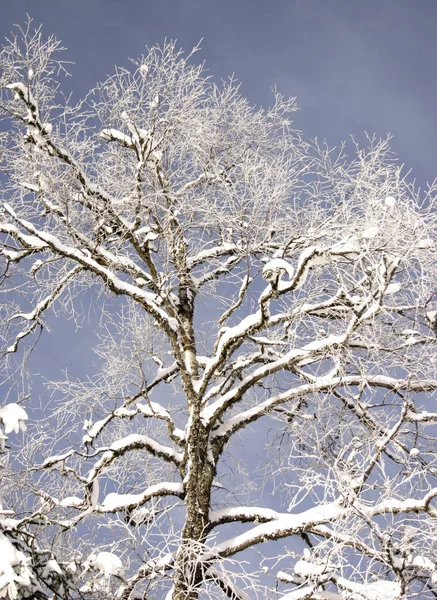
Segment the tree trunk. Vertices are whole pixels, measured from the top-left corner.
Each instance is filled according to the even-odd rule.
[[[193,412],[191,426],[187,441],[187,473],[185,479],[186,500],[187,511],[181,544],[176,559],[174,585],[173,600],[197,600],[204,577],[204,565],[198,560],[203,551],[206,534],[206,528],[209,523],[209,514],[212,483],[215,471],[211,456],[208,457],[208,433],[200,419],[200,406],[196,405]]]

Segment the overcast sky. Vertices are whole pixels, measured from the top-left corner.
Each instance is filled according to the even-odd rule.
[[[0,0],[0,37],[5,38],[16,23],[24,24],[28,12],[34,19],[35,25],[42,24],[46,34],[55,33],[68,48],[64,58],[75,62],[65,86],[79,97],[113,70],[115,64],[128,65],[127,57],[138,57],[146,46],[162,42],[165,37],[175,39],[188,51],[203,38],[200,58],[215,77],[224,78],[233,73],[242,83],[242,91],[253,104],[268,104],[271,98],[270,90],[276,83],[283,94],[297,96],[301,111],[296,116],[295,124],[309,139],[316,136],[334,145],[352,134],[361,141],[365,131],[383,136],[390,131],[394,136],[392,147],[422,186],[437,175],[437,122],[436,111],[437,35],[437,0],[158,0]],[[65,345],[65,333],[74,331],[74,324],[64,322],[62,327],[41,339],[35,364],[50,377],[68,364],[70,373],[80,375],[93,362],[84,360],[83,337],[70,337]]]
[[[5,38],[16,23],[24,24],[27,13],[34,18],[35,25],[42,24],[46,34],[55,33],[68,48],[64,58],[76,62],[71,68],[72,77],[63,82],[78,98],[113,71],[114,65],[128,65],[128,57],[138,57],[146,46],[162,42],[165,37],[176,39],[187,52],[203,38],[199,60],[205,60],[210,73],[219,79],[234,73],[242,83],[242,91],[254,105],[269,104],[275,83],[283,94],[297,96],[301,110],[296,116],[295,124],[308,138],[319,137],[334,145],[352,135],[363,141],[364,131],[382,136],[391,131],[393,135],[392,147],[422,186],[436,176],[437,136],[436,98],[437,48],[437,0],[160,0],[156,2],[138,0],[0,0],[0,37]],[[74,330],[74,324],[64,322],[62,327],[40,340],[35,362],[49,377],[56,374],[47,372],[48,365],[57,372],[68,365],[70,373],[80,375],[93,361],[84,359],[83,335],[70,337],[68,345],[64,343],[66,333]]]
[[[296,95],[302,112],[296,116],[296,126],[309,137],[325,138],[333,145],[353,134],[360,140],[364,131],[381,135],[391,132],[394,136],[392,147],[422,184],[437,175],[436,157],[437,153],[436,81],[437,65],[437,0],[161,0],[154,2],[144,0],[0,0],[0,32],[3,39],[15,23],[24,23],[27,11],[38,24],[43,24],[46,33],[55,33],[68,47],[67,57],[76,62],[67,86],[80,95],[111,72],[115,64],[127,64],[127,57],[139,57],[145,46],[162,42],[165,37],[175,39],[188,51],[203,37],[201,58],[215,77],[222,78],[234,73],[243,84],[242,91],[253,104],[269,104],[271,87],[276,84],[285,95]]]
[[[437,123],[436,108],[437,86],[437,0],[156,0],[0,0],[0,37],[5,38],[16,23],[24,24],[27,13],[34,18],[35,25],[42,24],[46,34],[55,33],[68,48],[64,58],[76,62],[71,68],[72,77],[64,83],[78,98],[113,71],[114,65],[128,65],[127,58],[140,56],[146,46],[161,43],[165,37],[177,40],[187,52],[203,38],[201,52],[197,55],[216,78],[224,78],[233,73],[242,83],[242,92],[252,104],[263,105],[270,103],[272,87],[276,84],[283,94],[296,96],[301,110],[296,116],[295,125],[308,138],[318,137],[333,145],[353,134],[360,141],[366,132],[383,136],[390,131],[393,135],[393,148],[421,185],[437,176]],[[67,367],[71,375],[83,376],[92,363],[89,359],[93,336],[85,327],[80,336],[72,336],[75,324],[64,321],[60,327],[41,339],[32,367],[46,376],[57,378],[61,370]],[[44,389],[36,376],[35,395],[44,398]]]

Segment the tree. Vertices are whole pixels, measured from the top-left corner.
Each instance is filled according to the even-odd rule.
[[[384,140],[369,139],[366,150],[351,144],[354,155],[303,139],[289,121],[296,104],[275,92],[271,109],[251,108],[233,79],[218,85],[170,42],[152,48],[128,69],[119,69],[76,105],[62,95],[56,78],[66,65],[58,60],[59,42],[31,29],[30,23],[8,42],[1,55],[1,161],[3,172],[0,230],[3,359],[2,384],[3,514],[0,524],[0,597],[159,599],[345,598],[365,600],[436,597],[437,488],[435,458],[437,412],[433,411],[436,359],[436,231],[435,186],[420,194],[402,173]],[[98,370],[92,379],[49,382],[41,420],[31,393],[26,363],[40,336],[67,317],[82,323],[91,304],[95,307],[88,321],[100,338],[96,346]],[[14,434],[30,426],[23,442]],[[263,476],[268,490],[259,491]]]

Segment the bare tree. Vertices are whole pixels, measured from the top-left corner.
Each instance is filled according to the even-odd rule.
[[[46,40],[29,24],[6,44],[0,57],[2,201],[0,206],[2,322],[2,508],[0,520],[0,597],[197,600],[201,598],[366,599],[436,598],[437,490],[435,389],[437,310],[435,185],[422,194],[403,176],[385,140],[369,139],[367,150],[350,143],[353,157],[316,143],[305,143],[289,121],[296,104],[275,92],[271,109],[251,108],[232,79],[218,85],[170,43],[152,48],[128,69],[120,69],[75,106],[62,95],[56,79],[66,66],[56,58],[61,45],[52,36]],[[35,399],[30,403],[26,362],[42,331],[72,317],[83,324],[89,305],[95,306],[87,322],[98,337],[95,377],[82,382],[69,377],[47,384],[51,394],[39,413]],[[15,434],[28,423],[29,431],[22,442]]]

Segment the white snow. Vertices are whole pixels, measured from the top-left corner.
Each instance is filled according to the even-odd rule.
[[[150,228],[146,226],[139,229],[135,232],[136,234],[140,236],[144,236],[144,241],[146,242],[153,241],[159,238],[159,235],[155,232],[150,230]]]
[[[17,83],[7,84],[5,87],[17,93],[19,97],[24,97],[25,101],[32,106],[32,108],[36,111],[37,107],[34,99],[31,93],[29,88],[21,82],[15,82]]]
[[[293,285],[296,290],[303,286],[307,278],[310,266],[312,262],[312,257],[316,256],[317,247],[308,247],[303,250],[300,255],[298,261],[296,269],[296,273],[295,277],[293,281]]]
[[[276,345],[274,346],[281,345],[287,345],[286,342],[285,342],[278,340],[271,339],[267,337],[263,336],[259,336],[255,337],[255,336],[250,339],[254,341],[254,342],[265,345]]]
[[[257,311],[256,313],[250,314],[241,320],[239,324],[233,327],[223,327],[220,331],[222,335],[221,335],[215,356],[208,361],[205,367],[204,378],[208,377],[220,360],[224,348],[233,340],[240,338],[249,333],[251,329],[257,325],[262,319],[261,311]]]
[[[389,208],[393,208],[395,207],[397,202],[395,197],[391,196],[387,196],[384,201],[385,206],[386,206]]]
[[[285,533],[289,534],[295,530],[299,531],[306,525],[314,525],[330,521],[341,517],[345,513],[345,509],[337,504],[332,503],[309,509],[299,514],[280,514],[280,517],[276,520],[256,526],[243,533],[216,545],[212,550],[212,554],[220,554],[230,549],[237,549],[251,544],[254,540],[274,538],[279,534],[282,538]]]
[[[402,334],[408,336],[420,336],[420,332],[417,331],[412,329],[406,329],[402,331]]]
[[[412,448],[409,453],[411,457],[415,458],[416,457],[418,456],[420,452],[419,451],[417,448]]]
[[[329,258],[324,254],[320,255],[316,255],[311,261],[311,266],[323,266],[329,264]]]
[[[151,157],[157,161],[161,161],[163,156],[163,152],[160,150],[155,150],[151,152]],[[154,239],[156,238],[151,238]]]
[[[170,494],[179,495],[183,493],[184,489],[182,483],[166,482],[153,485],[146,489],[145,492],[137,494],[123,494],[111,493],[107,495],[100,506],[103,511],[112,511],[121,510],[128,507],[138,506],[144,503],[155,495],[160,495],[164,492]]]
[[[74,452],[73,450],[68,451],[68,452],[61,455],[55,455],[48,458],[44,460],[41,466],[43,468],[53,468],[62,467],[66,459],[71,456]]]
[[[18,586],[22,587],[30,586],[31,582],[30,578],[31,573],[27,564],[28,560],[22,552],[18,550],[6,536],[0,532],[0,597],[5,597],[9,600],[16,600],[18,597]]]
[[[39,192],[40,190],[40,189],[39,185],[32,184],[27,182],[22,182],[21,181],[20,186],[30,191],[35,192]]]
[[[336,254],[358,256],[360,249],[359,245],[355,241],[347,240],[343,240],[333,245],[329,253],[336,255]]]
[[[33,263],[33,264],[30,270],[30,273],[34,274],[36,271],[40,269],[43,264],[43,261],[39,259]]]
[[[160,100],[159,95],[155,95],[155,96],[152,101],[151,101],[149,105],[151,109],[157,108]]]
[[[136,525],[140,525],[144,523],[149,523],[153,521],[155,515],[153,511],[145,507],[141,507],[133,512],[130,517],[129,521],[135,523]]]
[[[363,584],[354,582],[347,580],[342,581],[339,577],[338,583],[342,583],[347,590],[357,594],[357,599],[368,600],[398,600],[401,596],[401,585],[397,582],[380,580]],[[354,598],[353,595],[348,597]]]
[[[48,561],[47,562],[43,571],[42,578],[46,578],[52,573],[62,574],[62,571],[59,565],[56,560],[52,559]]]
[[[84,501],[80,498],[76,496],[70,496],[65,498],[61,501],[59,505],[62,507],[77,507],[82,505]]]
[[[28,418],[27,414],[23,407],[15,403],[10,403],[1,408],[0,409],[0,418],[3,422],[5,429],[6,434],[13,432],[17,433],[21,430],[25,432],[27,428],[25,422]]]
[[[90,505],[93,509],[94,508],[96,507],[98,503],[99,493],[99,488],[100,488],[98,479],[96,478],[91,484]]]
[[[385,292],[388,295],[396,293],[402,289],[402,287],[400,283],[399,282],[395,282],[388,285]]]
[[[106,578],[112,575],[123,575],[124,570],[123,565],[121,560],[118,556],[111,552],[100,552],[97,554],[91,554],[85,563],[86,566],[90,566],[100,571],[102,575]]]
[[[262,272],[263,278],[269,281],[274,277],[280,276],[283,272],[287,273],[289,279],[293,278],[294,271],[293,267],[286,261],[281,258],[273,258],[266,263],[263,268]]]
[[[195,266],[215,257],[219,257],[223,254],[229,253],[237,249],[237,246],[234,244],[229,242],[225,242],[217,246],[212,247],[201,251],[196,255],[192,257],[188,257],[187,262],[187,267],[191,269]],[[178,195],[179,191],[175,194]],[[180,192],[184,191],[182,189]]]
[[[295,564],[294,568],[294,572],[297,576],[305,578],[312,577],[329,576],[329,574],[332,574],[332,568],[331,570],[325,565],[316,565],[309,562],[305,560],[301,559]]]
[[[432,247],[434,243],[434,240],[430,238],[425,238],[420,240],[419,240],[417,244],[416,243],[416,248],[421,249],[427,249]]]
[[[109,493],[104,499],[102,505],[103,508],[109,510],[114,510],[125,506],[129,506],[137,504],[142,500],[142,494],[127,494]]]
[[[362,236],[363,238],[367,239],[371,239],[375,237],[379,232],[379,228],[375,226],[371,226],[363,231]]]
[[[300,600],[305,598],[309,598],[312,593],[314,589],[313,586],[306,586],[297,588],[290,592],[280,597],[280,600]]]
[[[378,312],[380,308],[378,303],[374,301],[369,307],[361,316],[361,320],[369,319],[371,317],[376,313]]]
[[[149,226],[147,225],[144,226],[136,230],[135,233],[138,235],[146,235],[149,233],[151,233],[151,230]],[[158,235],[156,234],[155,234],[156,236]]]
[[[95,422],[88,430],[86,435],[84,435],[83,439],[83,443],[88,443],[90,442],[97,436],[108,421],[108,417],[105,417],[107,418]],[[85,428],[85,423],[84,425],[84,430]]]
[[[298,271],[302,266],[303,264],[304,263],[316,253],[317,249],[315,246],[309,246],[302,251],[299,257],[297,268]]]
[[[217,523],[224,519],[234,519],[238,520],[241,515],[249,517],[261,519],[269,521],[279,519],[283,513],[280,513],[272,509],[247,506],[239,506],[235,507],[232,507],[211,511],[209,516],[211,523]]]
[[[294,577],[285,572],[281,570],[282,571],[278,571],[276,575],[277,579],[283,582],[288,583],[293,583],[294,581]]]
[[[123,451],[133,446],[144,447],[149,447],[150,449],[158,454],[174,458],[178,461],[182,461],[183,454],[175,451],[171,447],[165,446],[147,436],[138,434],[131,434],[113,443],[109,448],[109,450],[114,452]]]
[[[2,429],[0,427],[0,452],[4,451],[6,446],[7,437],[4,433]]]
[[[152,135],[152,131],[147,129],[139,128],[137,128],[137,131],[140,137],[143,142],[148,140],[151,136]]]
[[[341,344],[344,340],[345,335],[331,335],[319,340],[314,341],[304,346],[302,350],[315,351],[336,344]]]
[[[132,147],[133,143],[131,137],[117,130],[112,128],[103,129],[98,136],[107,141],[116,141],[120,142],[123,146]]]
[[[19,252],[11,250],[3,249],[1,249],[1,254],[7,258],[12,261],[16,261],[26,255],[26,252],[24,251]]]
[[[416,555],[412,561],[412,565],[418,568],[427,570],[431,572],[435,570],[435,566],[434,562],[427,558],[421,555]]]
[[[165,378],[177,371],[177,366],[176,362],[171,365],[167,367],[159,367],[156,374],[156,380]],[[154,404],[153,402],[152,405]]]

